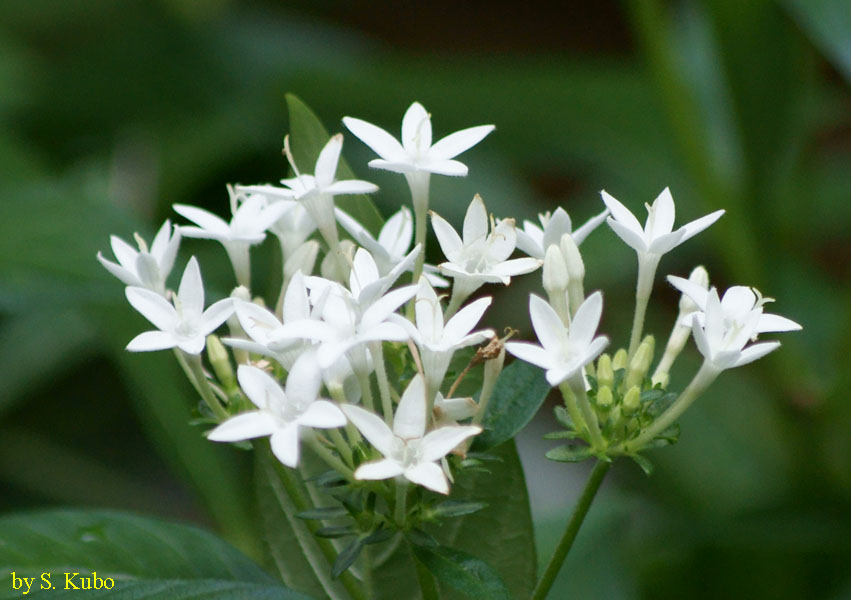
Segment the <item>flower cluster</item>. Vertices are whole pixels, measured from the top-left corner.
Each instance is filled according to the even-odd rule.
[[[336,178],[343,145],[343,134],[332,135],[316,158],[312,175],[296,164],[287,137],[284,149],[294,176],[275,184],[228,187],[231,216],[228,221],[201,208],[179,204],[173,210],[193,224],[174,226],[166,220],[150,247],[137,235],[138,251],[114,236],[110,241],[117,264],[97,255],[102,264],[125,284],[128,302],[157,328],[131,340],[128,351],[173,349],[203,399],[203,413],[214,426],[206,436],[215,442],[240,442],[269,436],[272,453],[286,467],[299,468],[304,444],[354,489],[369,489],[387,499],[387,523],[409,528],[408,483],[442,494],[450,493],[450,481],[462,474],[471,439],[482,432],[482,420],[507,352],[544,370],[547,382],[561,391],[565,402],[556,415],[566,429],[553,435],[587,442],[554,449],[548,456],[556,460],[576,460],[593,455],[606,460],[625,454],[647,466],[641,451],[674,440],[676,419],[723,370],[746,364],[776,349],[780,342],[756,342],[758,335],[801,328],[794,321],[762,311],[769,300],[752,288],[736,286],[719,295],[701,266],[688,278],[667,278],[681,294],[680,312],[662,356],[652,374],[654,337],[643,337],[644,316],[661,256],[719,220],[721,210],[674,229],[674,200],[666,188],[650,206],[644,227],[617,199],[602,191],[604,210],[576,229],[562,207],[518,228],[512,218],[495,219],[478,195],[470,202],[460,232],[429,207],[430,175],[466,176],[468,167],[455,159],[494,130],[490,124],[457,131],[433,144],[431,116],[416,102],[403,117],[400,142],[381,128],[356,118],[343,118],[346,128],[379,155],[368,166],[403,174],[410,188],[413,211],[403,205],[376,233],[334,204],[336,195],[376,193],[378,187],[367,181]],[[603,312],[602,292],[584,293],[585,267],[579,246],[603,221],[638,254],[635,312],[628,347],[604,355],[610,339],[597,333]],[[485,284],[508,285],[512,279],[542,267],[545,296],[530,295],[529,311],[538,343],[499,340],[493,330],[476,328],[491,304],[491,297],[469,298]],[[166,282],[182,238],[214,239],[224,246],[238,284],[230,296],[207,307],[199,264],[190,258],[175,293]],[[250,248],[264,241],[269,232],[278,239],[281,251],[280,294],[267,302],[252,291]],[[668,391],[669,371],[691,334],[705,364],[681,394]],[[453,397],[460,381],[471,368],[482,368],[484,381],[478,394]],[[434,266],[424,263],[429,221],[445,260]],[[212,334],[225,324],[228,332],[220,337]],[[208,369],[201,360],[206,345]],[[488,342],[489,352],[475,350]]]

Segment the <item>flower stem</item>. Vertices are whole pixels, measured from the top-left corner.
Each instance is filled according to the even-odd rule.
[[[412,202],[414,210],[415,230],[415,245],[420,244],[421,250],[415,262],[412,279],[413,284],[418,282],[423,269],[425,258],[427,234],[427,225],[429,196],[430,174],[425,172],[414,172],[406,176],[412,196]]]
[[[674,423],[682,414],[705,390],[717,377],[720,371],[707,360],[703,364],[698,372],[686,388],[668,409],[663,413],[640,435],[628,443],[628,450],[637,451]],[[624,449],[627,450],[627,444]]]
[[[577,401],[578,406],[581,412],[591,439],[592,449],[600,451],[605,450],[605,443],[600,432],[598,420],[596,414],[591,406],[586,392],[584,379],[581,372],[576,375],[571,377],[567,382],[570,389]]]
[[[347,442],[338,428],[328,430],[329,435],[343,460],[349,467],[353,467],[354,464],[351,449],[348,442]]]
[[[582,429],[588,427],[582,414],[579,410],[576,399],[567,382],[563,382],[559,387],[563,397],[567,411],[577,431],[581,432]]]
[[[221,422],[227,420],[230,416],[214,395],[204,374],[200,355],[194,355],[188,354],[177,349],[175,353],[180,363],[196,390],[215,416]]]
[[[396,478],[395,510],[394,517],[397,525],[401,528],[405,524],[406,516],[407,482],[400,478]]]
[[[375,412],[374,401],[369,374],[366,370],[357,369],[356,375],[360,385],[362,393],[362,397],[364,406],[373,412]]]
[[[632,358],[641,340],[646,311],[651,293],[653,281],[660,256],[656,255],[643,255],[639,254],[638,265],[638,275],[636,289],[636,305],[628,352],[629,357]]]
[[[344,462],[337,457],[317,439],[313,434],[308,440],[310,447],[326,464],[342,475],[350,482],[354,482],[353,470],[347,466]]]
[[[534,591],[531,600],[543,600],[547,596],[575,539],[599,488],[612,463],[600,460],[595,465],[569,520],[567,527],[558,544],[556,549]]]
[[[389,381],[384,360],[382,344],[379,340],[371,345],[371,351],[375,368],[384,416],[385,421],[388,426],[392,428],[393,422],[393,407],[391,398]]]

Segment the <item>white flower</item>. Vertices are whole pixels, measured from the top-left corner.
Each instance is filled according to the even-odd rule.
[[[476,195],[467,210],[463,225],[463,239],[459,236],[451,225],[436,213],[432,212],[432,225],[442,250],[448,261],[437,266],[442,273],[454,278],[456,287],[459,283],[468,295],[484,283],[501,283],[508,285],[512,276],[528,273],[538,268],[543,261],[533,258],[521,258],[508,260],[516,246],[516,233],[513,219],[504,219],[493,225],[489,234],[488,218],[485,206],[480,196]]]
[[[543,260],[545,256],[547,248],[552,245],[558,246],[563,235],[570,234],[577,246],[597,227],[604,221],[609,213],[608,209],[593,217],[575,231],[572,230],[572,223],[568,213],[560,207],[550,216],[550,212],[539,214],[540,227],[536,224],[528,220],[524,220],[523,229],[517,229],[517,248],[532,257]]]
[[[223,245],[231,261],[238,280],[240,284],[250,288],[249,246],[261,243],[266,237],[265,231],[280,218],[289,207],[286,203],[268,204],[262,196],[251,196],[237,206],[237,195],[233,190],[229,190],[231,197],[231,207],[233,215],[230,223],[203,209],[188,205],[176,204],[172,207],[177,213],[194,222],[198,226],[181,226],[180,231],[185,237],[217,240]]]
[[[483,431],[480,426],[443,426],[426,434],[427,413],[426,408],[425,387],[421,376],[417,375],[411,380],[400,401],[395,414],[392,431],[378,416],[361,408],[349,405],[341,407],[346,415],[365,437],[385,458],[363,464],[355,471],[355,478],[363,480],[379,480],[402,476],[414,483],[443,494],[449,494],[449,485],[442,468],[437,462],[468,438]]]
[[[247,198],[255,195],[263,197],[268,204],[281,203],[288,207],[277,221],[269,227],[268,231],[274,234],[278,237],[284,257],[289,257],[293,251],[304,243],[307,239],[317,228],[316,224],[303,205],[293,199],[294,194],[291,189],[277,187],[270,185],[235,185],[235,191],[240,197]]]
[[[147,288],[160,294],[165,295],[165,283],[173,266],[181,238],[180,232],[176,228],[172,236],[171,222],[167,219],[156,235],[149,250],[143,239],[137,233],[135,237],[139,250],[138,252],[125,242],[116,236],[110,236],[110,244],[118,264],[105,259],[99,251],[96,257],[104,267],[128,286]]]
[[[620,202],[604,191],[601,191],[602,199],[612,214],[606,221],[619,237],[641,255],[650,255],[661,256],[710,226],[724,214],[725,210],[719,210],[689,223],[674,231],[675,207],[669,189],[665,188],[652,205],[646,205],[648,216],[643,228],[633,214]]]
[[[424,371],[431,390],[437,390],[442,382],[454,352],[461,348],[480,343],[493,337],[494,332],[490,329],[470,333],[491,303],[491,298],[480,298],[461,309],[444,324],[443,308],[434,290],[425,278],[420,278],[415,305],[416,328],[402,316],[397,316],[396,321],[406,328],[419,347]]]
[[[533,327],[541,345],[521,342],[506,342],[506,350],[522,360],[546,369],[546,378],[551,385],[555,386],[580,373],[582,368],[596,358],[608,344],[608,338],[601,336],[595,337],[602,311],[602,296],[600,292],[595,292],[588,297],[577,310],[568,330],[555,311],[547,302],[535,295],[530,295],[529,309]]]
[[[755,341],[760,333],[801,330],[801,325],[783,316],[763,312],[763,305],[773,299],[763,297],[757,290],[743,286],[734,286],[728,289],[720,299],[714,287],[709,290],[704,289],[699,285],[684,278],[669,276],[668,281],[694,301],[699,310],[686,316],[686,324],[691,324],[695,341],[702,355],[720,370],[740,366],[758,359],[780,346],[777,341],[754,344],[745,348],[748,341]]]
[[[410,209],[402,207],[399,211],[389,218],[382,228],[377,239],[364,227],[352,217],[340,209],[335,209],[337,220],[358,244],[370,252],[375,261],[379,272],[383,275],[387,274],[397,265],[404,260],[412,242],[413,234],[413,220]],[[431,284],[438,287],[443,287],[449,285],[447,281],[434,273],[438,270],[430,265],[424,265],[424,269],[428,271],[425,275]]]
[[[314,357],[304,354],[288,374],[285,392],[270,375],[255,366],[240,365],[237,374],[240,385],[248,398],[259,409],[237,415],[222,423],[207,435],[209,440],[223,442],[233,442],[271,435],[270,442],[273,453],[285,465],[294,469],[299,463],[299,430],[304,427],[329,429],[345,426],[346,418],[336,405],[325,399],[318,399],[321,377]]]
[[[223,323],[233,313],[233,304],[230,298],[219,300],[204,311],[204,290],[199,267],[196,259],[192,256],[183,274],[177,294],[173,298],[173,305],[159,295],[147,289],[136,287],[128,287],[125,292],[128,300],[134,308],[160,330],[141,333],[126,346],[128,351],[150,351],[177,347],[189,354],[200,354],[205,345],[206,337]]]
[[[408,109],[403,118],[401,136],[401,143],[385,130],[362,120],[345,116],[342,121],[351,132],[381,157],[368,162],[370,167],[406,174],[418,171],[453,176],[466,176],[468,171],[465,165],[452,159],[473,146],[494,130],[494,125],[487,125],[467,128],[446,136],[432,145],[432,129],[430,116],[421,104],[414,102]]]

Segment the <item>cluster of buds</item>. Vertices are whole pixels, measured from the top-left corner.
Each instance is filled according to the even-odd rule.
[[[356,493],[366,490],[386,503],[371,509],[387,518],[369,518],[367,537],[386,525],[410,529],[414,515],[434,515],[434,510],[405,509],[411,484],[447,495],[472,437],[482,432],[481,423],[507,353],[545,369],[547,381],[561,390],[565,403],[556,413],[565,429],[553,437],[583,439],[586,444],[562,446],[547,455],[556,460],[629,456],[645,464],[642,450],[675,440],[676,419],[723,370],[750,362],[777,348],[778,342],[749,344],[762,333],[800,328],[791,320],[762,312],[767,299],[751,288],[733,287],[720,298],[701,267],[688,279],[668,278],[683,295],[680,312],[663,355],[653,374],[654,338],[643,336],[644,316],[661,256],[718,220],[721,210],[674,230],[674,202],[667,188],[650,206],[644,227],[623,204],[603,191],[604,210],[576,229],[563,208],[517,228],[513,218],[494,219],[478,195],[469,205],[460,232],[429,208],[430,175],[465,176],[468,168],[454,158],[479,142],[494,129],[489,124],[458,131],[432,144],[431,116],[416,102],[403,117],[400,142],[385,130],[357,118],[342,119],[349,131],[380,155],[369,166],[403,174],[410,188],[413,212],[403,205],[376,234],[334,205],[336,195],[375,193],[379,188],[366,180],[336,179],[344,136],[332,135],[317,157],[312,175],[296,166],[288,137],[284,148],[294,175],[277,185],[229,186],[230,221],[194,206],[174,205],[174,211],[194,224],[173,227],[167,220],[150,247],[136,235],[138,251],[115,236],[110,241],[117,263],[97,255],[102,264],[125,284],[128,302],[157,328],[139,335],[128,344],[128,351],[173,350],[203,400],[202,413],[213,426],[206,436],[213,442],[240,442],[268,436],[273,454],[288,468],[298,468],[305,443]],[[610,339],[597,333],[604,301],[600,291],[585,295],[585,267],[579,246],[604,220],[639,256],[635,315],[628,348],[602,355]],[[509,284],[512,278],[536,271],[542,265],[546,299],[531,294],[528,307],[539,344],[500,340],[488,329],[473,331],[492,302],[488,296],[467,301],[485,284]],[[222,244],[233,268],[237,286],[231,295],[205,308],[205,293],[198,261],[189,259],[176,292],[166,285],[182,237],[210,239]],[[269,232],[277,237],[282,255],[281,293],[267,301],[252,292],[250,248],[263,242]],[[668,392],[669,371],[692,333],[706,361],[682,394]],[[483,383],[477,394],[455,397],[459,382],[471,368],[483,369]],[[429,220],[445,260],[436,266],[424,264]],[[456,354],[483,344],[459,376],[449,368]],[[229,334],[220,338],[212,334],[225,325]],[[511,258],[517,249],[528,256]]]

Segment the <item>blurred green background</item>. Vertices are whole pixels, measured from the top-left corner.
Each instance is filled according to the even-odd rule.
[[[597,191],[604,188],[636,211],[670,185],[683,223],[720,207],[728,212],[716,226],[663,259],[660,272],[685,275],[697,263],[706,264],[715,285],[748,284],[779,300],[773,309],[804,324],[804,332],[782,336],[783,349],[747,368],[728,372],[684,418],[680,444],[656,455],[657,471],[649,480],[632,463],[616,465],[552,596],[595,598],[851,598],[851,319],[851,4],[846,0],[757,0],[509,3],[436,0],[427,3],[197,0],[6,0],[0,4],[0,498],[2,511],[49,505],[109,506],[201,522],[253,553],[249,456],[207,443],[187,421],[196,399],[169,354],[129,355],[122,347],[147,324],[124,301],[122,286],[94,261],[112,232],[127,240],[137,230],[148,240],[176,202],[195,204],[226,213],[225,183],[273,181],[287,175],[280,149],[288,125],[284,94],[292,91],[314,108],[332,132],[343,115],[357,116],[396,132],[405,109],[416,98],[432,113],[436,136],[476,124],[495,123],[498,131],[462,158],[472,172],[467,179],[434,181],[433,207],[456,224],[476,191],[496,215],[524,219],[561,204],[579,223],[601,209]],[[604,228],[582,245],[588,272],[585,288],[605,291],[604,329],[623,345],[633,306],[635,255]],[[545,558],[581,484],[584,468],[545,464],[538,435],[549,427],[547,409],[521,441]],[[343,152],[357,173],[383,187],[376,199],[385,216],[408,199],[400,178],[365,168],[370,152],[349,135]],[[194,252],[217,295],[227,294],[231,276],[221,248],[187,240],[175,273]],[[489,324],[525,328],[525,294],[539,283],[534,275],[503,294]],[[659,280],[648,328],[664,339],[676,311],[677,295]],[[698,363],[691,346],[671,386],[681,389]]]

